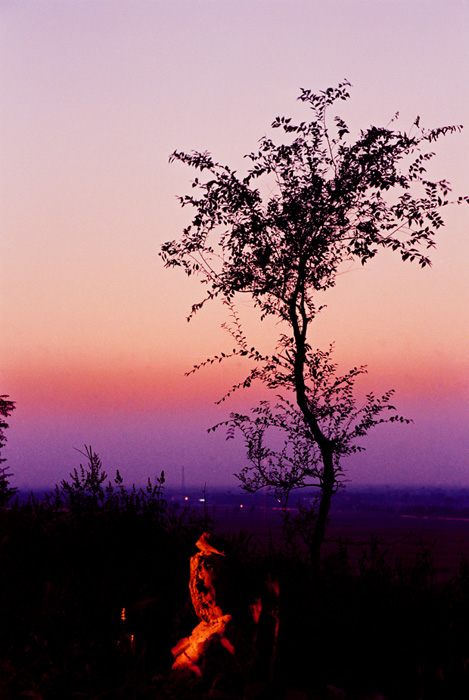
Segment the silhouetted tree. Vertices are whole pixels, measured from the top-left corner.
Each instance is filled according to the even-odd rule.
[[[9,417],[15,408],[15,402],[11,401],[7,395],[2,395],[0,398],[0,416],[4,417],[0,419],[0,454],[7,440],[4,431],[8,428],[8,424],[4,419]],[[14,487],[10,487],[9,478],[13,475],[7,471],[7,467],[0,467],[0,507],[6,506],[18,490]],[[0,456],[0,464],[3,464],[7,460]]]
[[[357,260],[365,265],[381,248],[397,252],[404,261],[416,261],[423,267],[429,264],[428,250],[432,248],[436,231],[444,224],[439,211],[449,204],[449,182],[427,180],[426,165],[434,154],[423,149],[444,134],[460,131],[460,125],[425,130],[417,117],[409,132],[371,125],[354,141],[349,138],[349,128],[340,117],[329,118],[329,110],[336,101],[349,99],[348,81],[318,94],[302,89],[299,99],[313,111],[313,121],[294,124],[290,118],[277,117],[271,127],[284,130],[284,142],[277,144],[268,136],[261,138],[258,152],[247,155],[252,165],[244,177],[214,161],[208,152],[174,152],[170,158],[194,167],[201,174],[191,183],[197,194],[180,197],[181,206],[193,206],[196,214],[180,239],[164,243],[161,254],[166,266],[181,266],[188,276],[198,275],[207,287],[206,298],[192,306],[191,318],[207,301],[220,297],[230,310],[232,322],[226,325],[237,343],[232,352],[211,358],[197,367],[233,356],[244,356],[255,362],[249,377],[231,390],[249,386],[256,378],[273,390],[288,392],[273,405],[263,401],[251,416],[230,415],[228,437],[238,430],[244,434],[250,464],[237,475],[247,491],[271,486],[285,501],[292,489],[312,485],[319,486],[317,504],[302,513],[301,526],[313,563],[317,567],[332,497],[341,481],[341,457],[362,448],[356,442],[379,422],[403,419],[395,415],[383,419],[383,411],[392,411],[390,392],[378,399],[368,394],[364,408],[356,409],[352,391],[355,379],[365,368],[356,368],[339,377],[327,351],[314,350],[308,342],[308,330],[321,308],[316,302],[321,293],[335,285],[337,274],[346,261]],[[262,318],[273,316],[283,324],[278,345],[273,355],[264,355],[248,345],[232,302],[240,292],[251,297]],[[279,450],[264,445],[267,429],[286,434],[285,445]],[[256,185],[262,177],[266,182],[267,198]]]

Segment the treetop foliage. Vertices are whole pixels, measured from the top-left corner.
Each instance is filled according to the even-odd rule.
[[[271,125],[290,137],[287,142],[278,144],[266,136],[260,140],[258,150],[247,155],[251,167],[243,178],[233,170],[216,162],[208,152],[174,152],[169,160],[184,162],[202,173],[191,184],[198,194],[180,196],[180,204],[195,208],[195,216],[180,240],[164,243],[161,254],[167,266],[181,266],[188,275],[198,274],[208,286],[207,298],[192,307],[193,314],[208,300],[220,295],[230,301],[237,292],[248,293],[265,314],[275,314],[288,321],[293,307],[302,304],[310,320],[316,315],[315,293],[334,285],[338,269],[345,260],[357,259],[363,264],[375,256],[380,248],[388,248],[399,253],[403,260],[417,261],[422,267],[429,265],[428,250],[434,246],[435,232],[444,224],[439,210],[449,204],[450,185],[446,180],[430,181],[426,176],[426,165],[435,153],[423,149],[445,134],[460,131],[462,126],[446,126],[428,130],[421,127],[418,116],[408,133],[393,128],[372,126],[362,131],[355,142],[350,142],[348,125],[338,116],[330,118],[329,114],[336,100],[348,100],[350,83],[345,82],[314,95],[310,90],[302,89],[299,99],[313,111],[313,121],[294,124],[290,118],[277,117]],[[263,197],[257,183],[262,176],[274,183],[273,193],[267,198]]]

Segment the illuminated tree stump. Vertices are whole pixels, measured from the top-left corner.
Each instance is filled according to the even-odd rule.
[[[223,601],[226,597],[225,584],[223,576],[224,562],[225,555],[212,544],[209,533],[204,533],[196,544],[199,552],[190,559],[190,582],[189,586],[192,602],[196,613],[201,622],[195,627],[190,636],[179,641],[171,651],[175,659],[172,668],[179,671],[189,671],[202,678],[205,669],[208,653],[213,651],[216,646],[218,651],[226,650],[230,656],[235,657],[235,649],[227,634],[227,629],[231,620],[231,614],[224,614],[223,607]]]
[[[187,670],[196,674],[197,676],[202,677],[205,658],[207,652],[214,644],[219,643],[225,647],[230,654],[234,655],[235,651],[232,644],[225,635],[227,626],[231,619],[231,615],[224,615],[211,622],[202,621],[194,629],[190,636],[179,641],[172,651],[175,658],[172,668],[174,670]]]

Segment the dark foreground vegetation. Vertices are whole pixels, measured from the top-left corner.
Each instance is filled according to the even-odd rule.
[[[363,547],[361,556],[351,565],[346,547],[339,544],[325,556],[319,577],[312,574],[310,562],[292,542],[258,546],[243,533],[227,536],[224,541],[231,601],[228,605],[238,631],[242,662],[235,673],[222,654],[205,667],[203,676],[178,678],[171,674],[172,647],[198,623],[188,594],[189,559],[195,552],[195,541],[214,525],[206,515],[166,503],[162,476],[144,489],[126,489],[118,473],[111,484],[98,458],[90,449],[86,453],[87,462],[45,498],[24,503],[14,502],[0,511],[0,699],[32,698],[38,700],[139,700],[145,698],[284,698],[300,700],[327,698],[418,700],[466,700],[469,696],[469,565],[463,558],[451,581],[437,584],[430,550],[422,548],[411,564],[390,563],[375,541]]]

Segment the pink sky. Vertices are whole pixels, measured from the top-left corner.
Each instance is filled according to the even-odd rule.
[[[0,391],[16,401],[5,452],[18,486],[52,485],[80,461],[73,448],[92,443],[111,473],[119,467],[130,482],[165,469],[170,483],[177,484],[184,464],[187,483],[235,483],[231,475],[239,468],[243,448],[206,435],[204,430],[239,404],[214,407],[213,403],[232,382],[244,376],[241,364],[208,369],[196,377],[184,378],[184,371],[211,354],[232,346],[222,330],[223,310],[213,306],[187,325],[189,306],[203,294],[197,282],[162,267],[158,254],[161,243],[179,235],[190,214],[180,210],[175,196],[188,191],[192,173],[179,164],[167,164],[172,150],[210,150],[218,160],[243,169],[243,154],[252,151],[277,114],[308,119],[307,109],[295,101],[301,87],[320,90],[347,78],[353,84],[352,97],[340,112],[353,129],[387,123],[398,109],[404,129],[420,114],[424,126],[465,123],[464,133],[439,141],[431,175],[451,180],[455,194],[469,193],[469,9],[466,2],[427,0],[338,0],[326,3],[291,0],[51,1],[3,1],[0,5],[0,86],[2,97],[0,120],[0,300],[1,310]],[[398,408],[416,422],[410,426],[382,430],[368,440],[368,451],[349,462],[351,483],[449,483],[467,486],[468,353],[467,313],[468,207],[449,211],[430,270],[403,264],[386,255],[365,268],[351,267],[327,298],[328,307],[319,317],[312,344],[325,347],[335,340],[337,359],[343,367],[366,363],[370,371],[362,388],[395,389]],[[253,342],[268,349],[276,329],[255,324],[252,310],[244,300],[240,309]],[[260,393],[237,400],[246,408]]]

